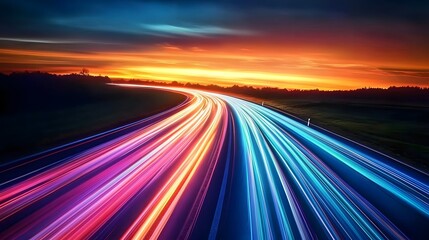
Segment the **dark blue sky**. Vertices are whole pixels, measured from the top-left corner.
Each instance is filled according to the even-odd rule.
[[[222,36],[242,36],[257,35],[276,36],[280,38],[288,38],[288,33],[304,35],[308,31],[336,28],[339,38],[342,34],[349,34],[351,27],[358,35],[375,29],[382,35],[395,37],[402,34],[415,34],[415,42],[424,42],[428,40],[429,12],[429,1],[369,1],[322,1],[318,0],[290,1],[195,1],[135,1],[131,0],[119,1],[56,1],[52,0],[42,1],[28,1],[2,0],[0,4],[0,35],[3,45],[24,44],[26,40],[53,42],[61,43],[58,47],[85,49],[100,48],[132,48],[134,44],[151,44],[167,40],[183,44],[194,41],[209,40],[201,37],[216,38],[220,42]],[[97,45],[100,44],[119,44],[115,46],[107,45]]]
[[[412,0],[406,1],[385,0],[341,1],[302,0],[270,1],[243,0],[227,1],[196,1],[192,0],[178,1],[167,0],[161,1],[114,0],[100,1],[59,1],[55,0],[35,1],[0,0],[0,50],[0,71],[24,70],[59,66],[63,69],[85,65],[93,68],[113,66],[115,61],[107,62],[103,59],[89,61],[83,60],[35,58],[29,60],[28,55],[15,50],[90,54],[108,52],[139,52],[150,51],[161,46],[173,46],[177,49],[215,49],[222,52],[232,51],[230,45],[240,49],[258,49],[256,55],[293,52],[298,56],[304,56],[302,62],[310,62],[318,68],[326,67],[325,62],[312,59],[317,53],[335,55],[335,61],[329,61],[329,67],[340,66],[352,66],[352,71],[378,71],[406,78],[412,82],[408,77],[416,77],[415,82],[420,85],[429,80],[429,1]],[[280,71],[287,73],[291,70],[287,68]]]

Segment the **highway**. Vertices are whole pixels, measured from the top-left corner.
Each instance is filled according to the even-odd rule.
[[[176,107],[148,118],[33,155],[0,165],[0,239],[251,239],[426,239],[429,222],[429,175],[394,159],[332,133],[307,125],[275,110],[226,95],[182,88],[152,87],[132,85],[119,86],[155,88],[186,94],[187,100]]]

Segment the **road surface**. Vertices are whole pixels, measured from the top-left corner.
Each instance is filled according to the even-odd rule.
[[[189,89],[156,87],[169,91],[179,92],[189,97],[182,104],[160,114],[37,154],[3,164],[0,169],[0,239],[78,239],[82,238],[139,239],[159,238],[164,239],[309,239],[390,239],[425,238],[429,224],[429,175],[425,173],[332,133],[312,127],[266,107],[228,96]],[[143,87],[123,84],[122,87]]]

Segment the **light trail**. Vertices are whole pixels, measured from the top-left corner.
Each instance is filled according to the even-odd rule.
[[[103,133],[0,166],[3,181],[0,186],[0,239],[34,238],[39,239],[82,239],[87,238],[160,239],[192,238],[252,239],[369,238],[374,239],[393,238],[400,239],[424,237],[429,221],[429,176],[383,155],[326,132],[316,130],[268,108],[228,96],[195,90],[176,88],[152,87],[185,94],[189,97],[183,104],[155,116]],[[121,85],[127,87],[138,87],[131,85]]]
[[[427,225],[429,210],[429,192],[427,176],[421,181],[364,152],[349,146],[345,143],[317,131],[269,109],[235,98],[217,95],[229,103],[235,115],[235,119],[241,127],[239,135],[244,149],[244,168],[246,172],[248,187],[247,202],[252,215],[249,219],[253,236],[259,239],[273,238],[280,235],[284,238],[291,238],[291,234],[304,238],[320,236],[322,232],[314,232],[314,229],[321,229],[327,237],[338,239],[343,238],[407,238],[404,234],[384,215],[335,172],[332,168],[344,170],[353,177],[369,180],[368,192],[371,188],[388,191],[390,197],[395,197],[424,216]],[[309,223],[309,215],[318,219]],[[273,230],[278,227],[277,234],[273,235]],[[388,199],[379,199],[379,204]]]

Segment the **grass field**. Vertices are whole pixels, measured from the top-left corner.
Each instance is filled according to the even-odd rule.
[[[315,124],[378,150],[417,167],[425,170],[429,170],[429,146],[428,142],[429,136],[429,103],[425,102],[401,101],[391,101],[360,99],[332,99],[307,97],[271,99],[267,98],[255,98],[241,95],[244,98],[259,103],[264,100],[266,104],[290,113],[304,120],[311,118],[311,123]]]
[[[102,84],[86,85],[78,87],[73,90],[65,89],[66,93],[61,93],[62,89],[56,89],[57,93],[47,97],[51,93],[38,89],[39,93],[24,94],[18,89],[2,89],[8,91],[9,97],[2,99],[3,109],[0,113],[0,130],[1,134],[0,153],[0,161],[8,161],[14,159],[93,134],[158,113],[174,106],[185,100],[185,96],[177,94],[153,90],[123,88]],[[64,86],[72,89],[74,87]]]
[[[21,76],[9,77],[4,76],[5,80],[0,82],[0,161],[7,161],[33,153],[74,140],[160,112],[184,101],[185,97],[181,95],[153,90],[122,88],[107,85],[103,83],[89,84],[78,77],[79,82],[69,81],[56,82],[58,77],[50,75],[31,74],[23,77],[31,78],[20,83]],[[298,97],[260,97],[232,94],[260,104],[263,100],[266,104],[290,113],[304,120],[310,118],[312,123],[349,138],[423,169],[429,170],[429,143],[429,103],[425,101],[414,101],[412,97],[393,100],[347,97],[315,97],[311,95]],[[44,79],[46,76],[53,79],[46,81],[34,81],[33,77]]]

